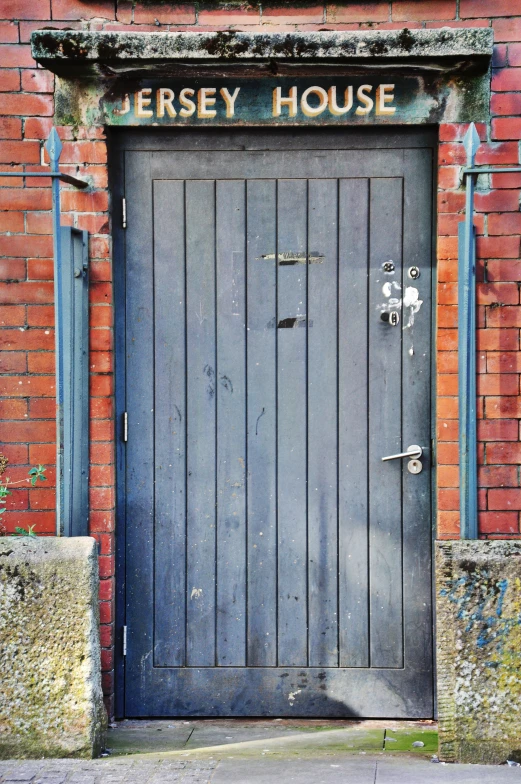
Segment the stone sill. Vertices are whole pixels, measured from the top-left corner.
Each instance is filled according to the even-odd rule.
[[[179,33],[151,32],[97,32],[44,29],[35,31],[31,37],[33,57],[47,69],[65,78],[111,77],[142,74],[163,76],[179,73],[180,67],[194,66],[204,73],[217,67],[222,76],[226,70],[237,74],[238,67],[251,73],[293,73],[312,64],[328,68],[342,66],[343,70],[379,68],[462,73],[485,73],[489,67],[493,44],[493,31],[488,28],[448,28],[425,30],[362,31],[271,33],[214,32],[210,33],[184,32]]]

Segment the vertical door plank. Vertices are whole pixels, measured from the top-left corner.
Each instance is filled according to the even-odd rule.
[[[306,367],[307,353],[307,265],[301,261],[307,251],[307,180],[279,180],[278,187],[278,281],[277,306],[278,353],[277,362],[278,386],[277,398],[278,414],[277,450],[278,454],[278,579],[279,601],[278,626],[278,663],[284,666],[306,666],[308,659],[307,626],[307,489],[306,485],[307,457],[307,371]]]
[[[338,552],[337,530],[338,520],[337,497],[338,456],[337,449],[337,359],[338,229],[338,180],[309,180],[308,230],[308,453],[309,662],[310,667],[338,667]]]
[[[276,182],[272,180],[252,180],[247,183],[247,319],[248,433],[248,644],[248,665],[275,667],[277,662],[277,583],[276,458],[276,347],[277,336],[276,321],[276,293],[277,265],[275,260],[276,248]]]
[[[401,370],[402,325],[400,304],[402,295],[402,180],[397,178],[371,179],[370,207],[370,284],[369,307],[369,492],[370,514],[370,662],[372,667],[403,667],[402,530],[402,460],[383,463],[381,457],[406,450],[408,444],[402,443]],[[396,327],[380,319],[380,312],[388,308],[400,313],[400,322]],[[383,272],[383,264],[391,260],[395,267],[392,273]]]
[[[154,490],[153,351],[154,331],[153,327],[154,299],[153,285],[152,186],[149,169],[149,154],[141,152],[126,153],[126,191],[140,196],[129,200],[128,211],[129,222],[126,257],[126,332],[127,336],[126,377],[126,405],[129,412],[125,493],[127,528],[127,572],[131,577],[128,582],[126,622],[129,632],[126,664],[130,672],[137,672],[143,657],[151,657],[153,645],[153,568]],[[129,705],[140,706],[145,698],[139,678],[127,679],[126,697]]]
[[[246,410],[245,320],[245,183],[241,180],[225,180],[216,182],[217,375],[216,380],[217,406],[217,664],[223,666],[244,666],[246,662]]]
[[[186,469],[185,328],[184,181],[154,181],[154,293],[155,305],[154,334],[155,517],[155,550],[154,583],[155,589],[154,666],[182,666],[185,662],[185,621],[186,571],[185,557],[186,539]]]
[[[405,623],[405,665],[425,673],[427,684],[418,683],[417,688],[428,694],[432,687],[431,669],[432,665],[432,620],[425,608],[430,607],[431,597],[432,543],[430,520],[431,516],[431,416],[429,403],[431,396],[429,359],[431,351],[432,312],[431,307],[432,219],[432,150],[426,149],[405,151],[404,206],[404,287],[407,303],[417,299],[417,304],[404,306],[402,377],[403,399],[403,438],[405,445],[418,444],[424,448],[422,473],[415,475],[408,472],[404,460],[403,489],[403,526]],[[408,276],[408,268],[416,265],[421,273],[416,281]]]
[[[187,319],[187,659],[188,666],[213,666],[215,662],[216,498],[216,383],[215,244],[215,185],[213,181],[195,180],[186,182],[186,239]]]
[[[369,181],[365,179],[341,179],[339,185],[339,466],[339,569],[340,667],[369,667],[369,549],[368,526],[368,364],[369,351],[367,326],[368,312],[368,233]]]

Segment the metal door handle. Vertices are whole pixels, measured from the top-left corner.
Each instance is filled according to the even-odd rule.
[[[407,458],[413,460],[417,460],[421,458],[423,453],[422,447],[418,445],[412,445],[408,447],[407,452],[386,456],[381,458],[382,461],[388,461],[396,459]]]

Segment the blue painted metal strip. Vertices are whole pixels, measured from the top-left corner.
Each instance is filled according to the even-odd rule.
[[[476,234],[473,222],[474,200],[474,192],[477,174],[464,174],[466,185],[466,204],[465,221],[459,225],[458,274],[458,371],[459,393],[459,452],[460,494],[460,538],[465,539],[478,539],[477,470],[476,372]],[[464,139],[467,153],[467,168],[472,169],[480,141],[475,127],[472,123]]]
[[[88,493],[89,461],[89,440],[88,436],[89,414],[88,295],[89,284],[88,273],[88,233],[69,227],[61,227],[64,321],[63,346],[64,388],[63,408],[64,430],[63,482],[63,534],[71,536],[87,536],[89,532],[88,525],[89,512]]]
[[[63,397],[64,391],[63,380],[64,372],[63,349],[63,305],[62,254],[60,224],[60,187],[58,177],[53,177],[52,182],[54,279],[55,339],[56,377],[56,421],[57,443],[56,468],[56,535],[68,535],[63,526],[64,492],[63,479],[64,433],[63,406]],[[56,130],[53,127],[45,146],[49,155],[52,172],[59,173],[59,161],[62,145]]]

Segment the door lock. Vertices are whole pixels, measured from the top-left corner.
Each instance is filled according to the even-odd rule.
[[[420,474],[423,468],[421,461],[417,459],[411,459],[407,464],[407,468],[409,472],[413,474]]]
[[[382,313],[380,317],[383,322],[387,323],[392,326],[396,326],[399,324],[400,318],[398,311],[392,311],[388,312],[386,311]]]
[[[409,458],[407,466],[408,471],[413,474],[419,474],[422,470],[423,467],[421,462],[421,458],[423,454],[423,448],[418,445],[410,445],[406,452],[405,452],[383,457],[381,458],[383,462],[394,460],[396,459]]]

